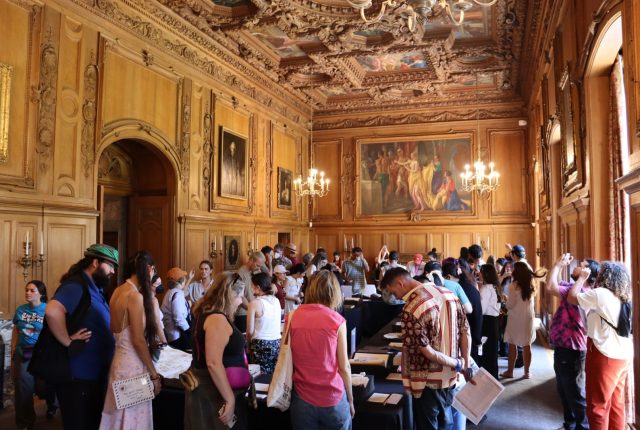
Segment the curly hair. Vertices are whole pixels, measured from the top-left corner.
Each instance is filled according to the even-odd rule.
[[[202,313],[214,310],[223,312],[229,320],[233,320],[236,308],[233,303],[238,296],[244,293],[245,285],[241,278],[237,273],[229,272],[222,272],[215,276],[213,285],[209,288],[205,294],[193,307],[193,313],[196,318]]]
[[[629,275],[625,266],[620,263],[611,261],[605,261],[601,263],[600,268],[596,282],[596,287],[602,287],[609,290],[623,302],[629,302],[631,299],[631,284]]]

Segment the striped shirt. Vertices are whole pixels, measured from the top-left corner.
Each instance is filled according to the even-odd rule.
[[[438,287],[431,283],[425,283],[410,291],[402,298],[406,303],[401,314],[401,318],[403,329],[402,374],[403,385],[406,391],[412,394],[415,398],[419,398],[425,388],[434,389],[448,388],[456,384],[457,373],[453,368],[430,361],[422,354],[420,348],[430,346],[435,350],[452,357],[460,356],[459,339],[470,331],[465,313],[460,302],[452,292],[443,287]]]

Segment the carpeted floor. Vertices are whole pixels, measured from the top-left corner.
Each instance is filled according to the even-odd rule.
[[[494,430],[552,430],[561,427],[563,419],[562,408],[556,389],[555,376],[553,369],[553,351],[535,343],[532,348],[531,379],[522,379],[523,369],[515,369],[513,379],[501,379],[505,389],[487,414],[487,418],[477,426],[469,423],[467,427],[471,429]],[[500,373],[507,369],[507,359],[499,359]]]
[[[552,351],[539,345],[534,345],[531,370],[532,379],[526,380],[522,378],[523,368],[515,369],[515,378],[501,380],[506,388],[491,409],[486,419],[478,426],[468,423],[468,429],[497,430],[550,430],[559,428],[562,423],[562,410],[556,390],[554,373],[552,363]],[[59,413],[51,420],[46,420],[45,416],[46,406],[43,401],[37,401],[36,408],[38,417],[36,429],[62,430],[62,424]],[[15,428],[13,406],[9,406],[0,410],[0,429],[10,429]],[[500,372],[505,371],[507,363],[506,359],[499,359]]]

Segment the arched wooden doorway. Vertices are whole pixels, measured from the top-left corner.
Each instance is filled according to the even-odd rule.
[[[174,259],[175,210],[174,206],[177,180],[174,169],[167,157],[153,145],[138,139],[123,139],[114,142],[105,148],[100,157],[98,164],[98,208],[100,212],[98,230],[99,240],[115,247],[120,251],[122,263],[137,251],[143,249],[148,251],[153,255],[158,273],[164,275],[173,263]],[[122,282],[122,269],[118,274],[118,282]]]

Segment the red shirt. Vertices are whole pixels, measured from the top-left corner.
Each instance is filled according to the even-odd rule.
[[[306,402],[318,407],[332,407],[338,404],[344,393],[344,383],[338,371],[337,349],[338,329],[346,320],[339,314],[324,305],[316,304],[302,304],[294,313],[291,320],[291,346],[293,366],[293,384],[297,394]]]

